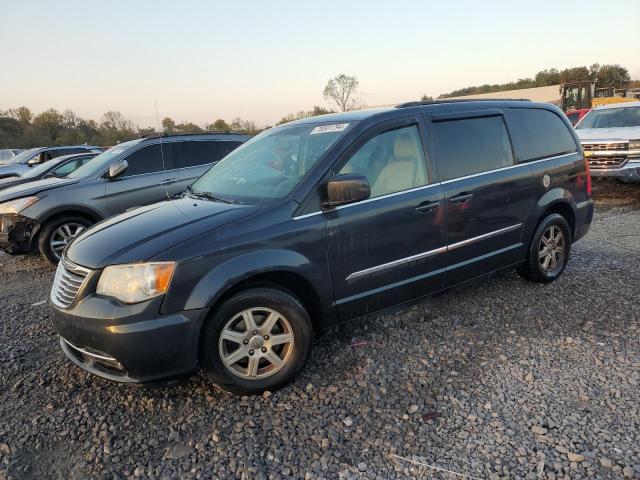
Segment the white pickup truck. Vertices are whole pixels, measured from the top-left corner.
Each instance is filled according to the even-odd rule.
[[[615,177],[623,181],[630,181],[640,182],[640,101],[605,105],[595,108],[584,117],[575,127],[578,136],[581,142],[585,155],[589,161],[592,176]]]

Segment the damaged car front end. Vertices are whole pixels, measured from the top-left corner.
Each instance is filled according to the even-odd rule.
[[[40,228],[40,224],[35,220],[20,214],[26,209],[41,199],[37,196],[30,196],[16,199],[2,203],[0,203],[0,248],[11,254],[26,253],[36,250],[36,244],[34,240]]]

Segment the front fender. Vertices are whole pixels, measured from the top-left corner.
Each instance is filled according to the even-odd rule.
[[[257,275],[272,272],[291,272],[304,278],[314,289],[321,302],[323,313],[328,314],[326,302],[321,299],[332,299],[331,285],[327,278],[328,274],[299,252],[280,249],[264,249],[246,253],[229,259],[211,269],[197,281],[185,301],[182,309],[186,310],[206,308],[210,308],[231,288],[241,282]]]

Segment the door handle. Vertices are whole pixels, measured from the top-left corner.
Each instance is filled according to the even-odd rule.
[[[453,204],[461,204],[465,203],[470,200],[473,196],[473,193],[463,192],[459,194],[454,196],[449,199],[449,202]]]
[[[427,201],[420,203],[415,209],[418,213],[422,214],[426,214],[432,211],[440,206],[440,201]]]
[[[160,185],[168,185],[173,183],[177,181],[179,179],[175,178],[170,178],[172,179],[166,179],[161,182]]]

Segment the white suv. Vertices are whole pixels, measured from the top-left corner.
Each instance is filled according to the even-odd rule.
[[[602,176],[615,177],[625,181],[633,181],[640,182],[640,101],[606,105],[595,108],[584,117],[575,127],[583,148],[585,156],[589,159],[592,176]]]

